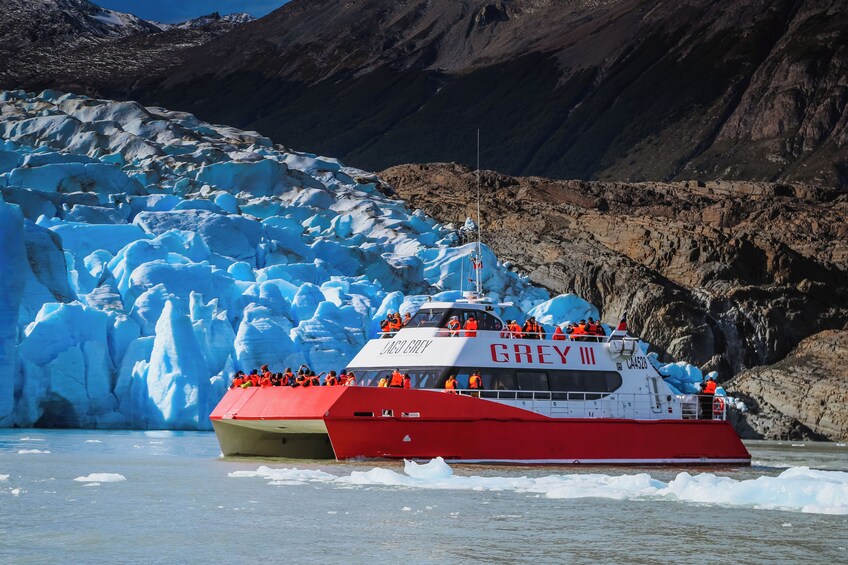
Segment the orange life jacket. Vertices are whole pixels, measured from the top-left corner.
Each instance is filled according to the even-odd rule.
[[[478,325],[476,320],[472,319],[467,319],[464,327],[465,333],[464,331],[465,337],[476,337],[477,333]]]
[[[460,324],[458,320],[450,320],[447,325],[447,329],[451,331],[451,336],[456,336],[461,327]]]
[[[281,382],[282,386],[289,386],[290,383],[294,376],[292,372],[287,372],[283,374]]]
[[[311,386],[320,386],[320,378],[317,376],[313,375],[309,377],[309,382]]]
[[[329,375],[325,378],[325,385],[328,386],[335,386],[338,384],[338,380],[335,376]]]
[[[584,325],[580,324],[576,326],[575,325],[572,335],[586,335],[586,329]]]
[[[510,329],[513,335],[513,338],[521,338],[523,337],[522,332],[521,325],[520,327],[517,323],[513,323],[509,325],[509,329]]]
[[[391,378],[389,384],[390,387],[403,387],[403,375],[397,371],[392,373]]]
[[[231,387],[232,388],[239,387],[245,383],[244,378],[240,377],[236,377],[233,381]]]
[[[557,326],[552,337],[553,340],[565,340],[566,336],[561,327]]]
[[[411,387],[411,378],[404,377],[403,382],[403,388],[408,389],[412,388]]]
[[[388,380],[386,377],[382,377],[379,381],[378,383],[378,387],[388,387]]]
[[[253,386],[259,386],[260,379],[259,375],[255,374],[251,374],[248,378]]]
[[[715,393],[717,386],[715,382],[715,381],[708,380],[705,385],[703,389],[703,393],[706,394],[715,394]]]
[[[455,390],[457,388],[457,384],[455,379],[452,380],[450,379],[446,381],[445,385],[445,389],[451,390]]]
[[[469,380],[469,389],[482,389],[482,378],[478,375],[472,375]]]
[[[260,387],[265,388],[273,386],[270,377],[263,377],[260,381]]]
[[[525,324],[523,331],[527,336],[533,339],[539,339],[541,338],[539,325],[536,323],[532,323],[528,321]]]

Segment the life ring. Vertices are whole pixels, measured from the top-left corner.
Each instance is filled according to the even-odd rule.
[[[713,415],[721,415],[724,413],[725,403],[722,397],[715,397],[713,403]]]

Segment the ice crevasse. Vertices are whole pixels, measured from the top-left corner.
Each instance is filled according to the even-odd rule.
[[[289,150],[256,133],[205,123],[189,114],[50,91],[37,94],[9,90],[0,97],[0,426],[26,426],[209,429],[208,414],[223,394],[231,373],[267,363],[278,370],[305,362],[318,369],[342,368],[377,330],[379,319],[389,311],[412,312],[429,296],[455,298],[474,247],[458,245],[457,229],[410,209],[371,173],[343,166],[335,159]],[[594,307],[574,295],[555,297],[500,265],[490,249],[483,247],[484,289],[494,300],[512,302],[544,323],[598,314]]]

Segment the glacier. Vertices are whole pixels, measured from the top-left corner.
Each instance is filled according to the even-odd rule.
[[[413,312],[428,297],[456,299],[476,245],[461,245],[457,226],[441,224],[400,200],[371,173],[343,165],[334,159],[288,149],[257,133],[203,122],[191,114],[58,92],[0,92],[0,426],[211,429],[208,415],[222,395],[234,370],[252,370],[266,363],[277,370],[306,363],[318,369],[341,369],[379,328],[379,321],[388,311]],[[547,324],[599,315],[595,307],[573,294],[555,297],[500,264],[490,248],[482,246],[485,293],[496,301],[515,303],[504,315],[517,317],[519,308]]]

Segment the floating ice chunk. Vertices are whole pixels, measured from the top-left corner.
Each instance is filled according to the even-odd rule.
[[[48,450],[30,449],[23,449],[18,451],[18,454],[48,454],[52,453]]]
[[[8,480],[8,479],[10,475],[6,474],[0,474],[0,481],[4,481]]]
[[[431,480],[438,479],[445,479],[449,478],[453,475],[453,471],[449,465],[445,463],[444,458],[438,457],[424,464],[419,464],[413,461],[404,460],[404,472],[409,476],[414,478]]]
[[[77,477],[72,480],[80,482],[97,482],[101,483],[106,482],[120,482],[128,480],[124,475],[116,473],[91,473],[90,475]]]
[[[101,440],[93,439],[91,440],[87,440],[83,443],[102,443],[102,441]]]

